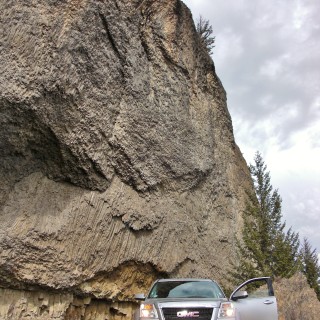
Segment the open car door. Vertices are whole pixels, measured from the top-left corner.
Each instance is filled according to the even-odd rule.
[[[232,300],[236,308],[237,312],[237,319],[242,320],[278,320],[278,315],[276,298],[275,298],[271,279],[268,277],[263,277],[261,278],[257,278],[251,279],[242,284],[237,288],[233,292],[230,297],[230,300]]]

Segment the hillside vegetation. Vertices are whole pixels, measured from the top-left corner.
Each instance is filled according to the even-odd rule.
[[[279,320],[319,320],[320,316],[320,302],[317,298],[315,291],[309,286],[306,279],[304,275],[299,272],[289,279],[279,279],[274,282],[275,293],[277,297],[279,312]]]

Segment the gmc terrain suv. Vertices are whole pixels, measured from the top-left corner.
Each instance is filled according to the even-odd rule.
[[[194,320],[216,320],[220,319],[233,320],[278,320],[277,304],[274,295],[271,279],[268,277],[250,279],[234,290],[228,300],[219,285],[214,281],[207,279],[162,279],[158,280],[152,285],[151,289],[146,297],[142,294],[136,294],[135,298],[142,301],[140,307],[134,314],[134,320],[192,320],[189,318],[197,318]]]

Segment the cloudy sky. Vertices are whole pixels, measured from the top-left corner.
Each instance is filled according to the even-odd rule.
[[[320,18],[320,0],[182,0],[191,9],[195,22],[200,14],[212,24],[216,41],[212,57],[215,63],[217,73],[227,91],[228,105],[232,117],[236,140],[248,163],[252,163],[255,152],[260,151],[270,171],[273,187],[278,188],[283,201],[283,216],[288,226],[292,226],[295,231],[300,233],[301,238],[307,237],[313,247],[320,254]]]

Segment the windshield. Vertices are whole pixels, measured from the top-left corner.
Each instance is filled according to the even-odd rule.
[[[223,292],[215,282],[211,281],[168,281],[166,282],[157,282],[150,291],[149,298],[224,298],[225,296]]]

